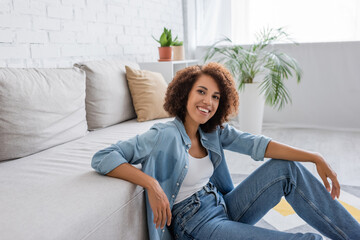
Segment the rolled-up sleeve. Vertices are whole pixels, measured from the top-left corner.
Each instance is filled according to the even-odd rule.
[[[138,135],[125,141],[120,141],[115,144],[113,144],[109,147],[96,152],[92,159],[91,166],[99,173],[104,175],[108,173],[117,167],[124,163],[137,164],[142,164],[147,158],[156,145],[160,136],[160,130],[155,127],[140,135]]]
[[[251,158],[257,161],[260,161],[264,160],[265,152],[268,144],[271,140],[271,138],[261,135],[255,135],[248,133],[240,131],[233,127],[228,124],[225,124],[223,129],[220,129],[220,141],[223,148],[232,151],[251,156]]]

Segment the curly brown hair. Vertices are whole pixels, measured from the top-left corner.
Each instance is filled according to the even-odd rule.
[[[236,90],[235,83],[231,74],[222,64],[212,62],[203,66],[197,65],[188,67],[177,72],[176,75],[169,85],[166,92],[164,108],[171,116],[178,116],[185,123],[186,110],[188,95],[197,79],[204,74],[212,77],[217,83],[220,89],[220,100],[218,108],[214,116],[205,123],[200,125],[201,129],[206,132],[211,132],[215,130],[217,126],[222,127],[223,123],[228,121],[228,117],[232,114],[236,113],[239,105],[239,98]]]

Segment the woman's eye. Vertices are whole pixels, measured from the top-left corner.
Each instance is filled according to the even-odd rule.
[[[197,91],[201,94],[205,94],[205,92],[201,90],[199,90]]]
[[[212,97],[217,100],[221,99],[220,98],[219,96],[215,95]]]

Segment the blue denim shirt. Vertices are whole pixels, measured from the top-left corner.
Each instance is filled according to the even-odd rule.
[[[105,149],[101,150],[94,155],[92,161],[92,167],[98,172],[105,175],[115,168],[124,163],[137,164],[142,164],[142,171],[151,176],[157,180],[168,197],[171,209],[188,170],[188,152],[191,146],[190,138],[187,135],[183,123],[178,117],[173,120],[166,123],[159,123],[154,125],[145,133],[134,137],[126,141],[120,141]],[[200,139],[202,145],[207,149],[210,158],[214,166],[214,172],[210,180],[223,195],[229,192],[234,188],[225,159],[224,153],[224,149],[233,151],[251,156],[255,160],[263,160],[266,148],[271,139],[267,137],[254,135],[248,133],[240,132],[228,124],[224,124],[223,130],[219,127],[214,131],[210,133],[205,133],[199,127]],[[147,222],[150,240],[168,240],[173,239],[167,227],[156,229],[153,220],[153,215],[146,192],[146,200]]]

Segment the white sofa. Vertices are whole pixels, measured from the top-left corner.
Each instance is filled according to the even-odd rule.
[[[112,60],[77,64],[76,68],[67,70],[77,72],[74,77],[85,85],[85,73],[86,77],[86,105],[84,88],[78,86],[80,94],[76,95],[78,103],[65,100],[71,98],[66,95],[56,96],[61,86],[72,89],[75,87],[66,85],[75,81],[62,78],[64,69],[52,69],[50,75],[45,68],[26,71],[19,69],[0,69],[0,219],[0,240],[25,239],[147,239],[147,230],[145,212],[144,192],[142,188],[122,180],[99,175],[91,167],[91,158],[95,152],[115,142],[129,138],[146,131],[156,122],[164,122],[171,119],[160,119],[140,123],[136,121],[128,89],[126,90],[125,65],[139,66],[135,63]],[[42,93],[37,93],[38,89],[44,82],[46,86],[45,92],[55,91],[41,99]],[[26,95],[29,89],[36,93],[35,100]],[[53,88],[49,87],[60,80],[65,82]],[[52,96],[59,97],[55,103],[50,103]],[[40,110],[32,104],[37,102],[42,105]],[[21,79],[16,75],[21,71]],[[39,83],[38,79],[42,79],[43,83]],[[97,129],[92,132],[87,129]],[[100,95],[95,95],[102,91]]]

